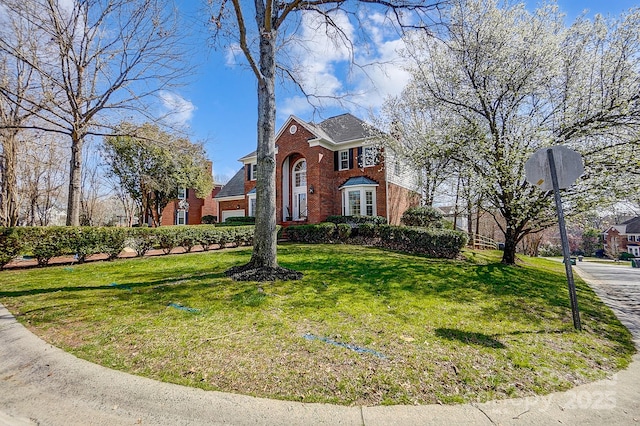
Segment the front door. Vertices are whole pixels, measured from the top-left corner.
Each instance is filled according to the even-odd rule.
[[[293,220],[304,220],[307,216],[307,193],[306,170],[306,161],[303,159],[295,163],[292,172],[292,177],[293,189],[292,193],[293,203]]]

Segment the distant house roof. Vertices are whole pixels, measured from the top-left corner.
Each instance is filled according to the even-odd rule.
[[[623,222],[623,225],[626,225],[625,233],[628,234],[640,234],[640,216],[631,219],[625,222]]]
[[[378,186],[378,183],[373,180],[368,178],[364,176],[357,176],[359,177],[354,177],[350,178],[343,184],[338,188],[341,189],[350,186],[351,186],[373,185]]]
[[[220,191],[214,198],[222,198],[236,196],[244,196],[244,168],[241,168],[231,179],[228,183],[224,185]]]

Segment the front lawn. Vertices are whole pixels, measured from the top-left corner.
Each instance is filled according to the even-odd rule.
[[[290,245],[279,246],[279,264],[305,273],[301,281],[269,283],[234,282],[224,276],[225,269],[249,261],[250,249],[143,258],[0,273],[0,301],[26,326],[47,341],[85,359],[115,369],[188,386],[290,400],[370,405],[393,404],[455,403],[524,396],[567,389],[581,383],[601,379],[628,365],[634,350],[630,334],[580,279],[576,277],[584,332],[574,333],[563,264],[529,257],[516,268],[499,264],[499,252],[465,252],[466,261],[437,260],[376,249],[345,245]]]

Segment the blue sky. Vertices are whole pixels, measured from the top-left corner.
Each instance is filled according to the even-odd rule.
[[[168,105],[181,111],[175,118],[190,128],[193,139],[204,142],[208,157],[214,162],[214,174],[223,181],[228,180],[242,165],[236,160],[255,149],[256,141],[257,99],[255,78],[249,70],[236,64],[227,51],[210,47],[209,36],[201,23],[202,12],[195,4],[201,3],[191,0],[175,0],[193,34],[194,61],[197,65],[196,71],[185,86],[167,96],[164,101]],[[378,108],[386,95],[399,93],[408,76],[397,68],[387,67],[386,72],[368,70],[369,78],[365,78],[362,71],[356,70],[347,73],[347,57],[343,49],[330,46],[315,35],[309,38],[311,47],[316,54],[306,54],[302,66],[310,70],[308,84],[319,88],[327,94],[344,93],[349,89],[360,94],[356,101],[360,107],[330,105],[316,113],[295,91],[277,87],[277,123],[278,129],[291,113],[305,120],[315,121],[344,112],[351,112],[363,119],[368,119],[368,111]],[[397,46],[396,36],[379,21],[380,16],[373,16],[369,30],[372,36],[365,52],[358,52],[356,56],[361,61],[383,61],[392,57]],[[557,0],[561,9],[570,22],[585,9],[589,9],[589,16],[599,13],[617,15],[637,5],[637,0],[582,1],[572,0]],[[532,9],[537,5],[537,1],[526,1]]]

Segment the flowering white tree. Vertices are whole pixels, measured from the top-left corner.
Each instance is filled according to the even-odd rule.
[[[412,68],[413,82],[423,106],[450,120],[438,120],[441,134],[456,133],[462,126],[478,132],[457,154],[459,160],[471,166],[482,179],[483,199],[492,206],[504,222],[499,224],[504,235],[505,249],[502,261],[507,264],[515,264],[517,244],[528,234],[549,226],[555,219],[551,194],[542,192],[525,182],[524,164],[533,152],[542,147],[566,143],[584,156],[586,173],[566,195],[567,205],[576,211],[601,202],[606,193],[615,194],[617,189],[609,171],[602,170],[602,160],[629,151],[629,144],[637,144],[640,127],[640,42],[640,9],[634,9],[618,19],[608,19],[598,16],[591,21],[580,17],[570,27],[566,27],[556,5],[550,3],[530,13],[523,4],[513,5],[509,1],[489,0],[456,0],[445,18],[449,24],[437,40],[417,33],[408,38],[406,55],[415,61]],[[460,132],[461,137],[467,138],[469,132]]]

